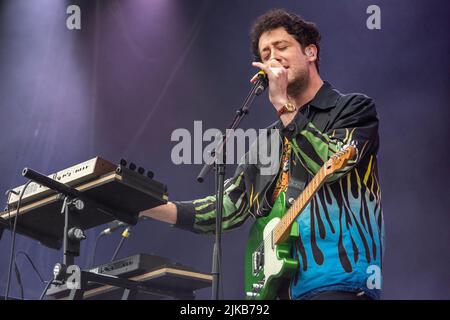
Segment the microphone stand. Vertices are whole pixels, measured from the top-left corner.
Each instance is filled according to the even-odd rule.
[[[229,135],[222,135],[222,138],[219,144],[211,154],[215,157],[213,163],[205,164],[203,167],[196,180],[201,183],[214,165],[215,170],[216,198],[216,204],[215,208],[216,212],[216,227],[215,240],[213,252],[212,275],[213,276],[212,287],[212,300],[218,300],[219,298],[220,279],[221,269],[221,242],[222,228],[223,206],[224,179],[225,175],[226,155],[226,148],[225,148]],[[268,81],[264,72],[260,71],[258,74],[258,78],[243,103],[240,109],[237,110],[234,118],[230,125],[226,131],[227,134],[231,132],[238,127],[243,118],[248,114],[252,103],[255,97],[259,95],[265,90],[268,85]]]

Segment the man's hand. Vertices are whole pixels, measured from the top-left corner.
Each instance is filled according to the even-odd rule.
[[[287,70],[282,66],[280,62],[275,59],[271,59],[265,64],[258,62],[253,62],[252,65],[262,70],[266,73],[269,81],[269,100],[274,106],[277,111],[284,105],[289,101],[287,95],[288,77]],[[250,80],[253,84],[256,80],[257,76],[255,76]]]

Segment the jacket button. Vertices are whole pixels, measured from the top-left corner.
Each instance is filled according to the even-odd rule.
[[[296,200],[292,197],[291,196],[288,200],[289,204],[291,204],[291,206],[294,202]]]

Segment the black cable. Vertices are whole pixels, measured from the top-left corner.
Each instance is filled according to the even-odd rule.
[[[111,262],[113,262],[117,256],[118,253],[124,242],[126,238],[125,237],[121,237],[121,239],[117,247],[116,248],[114,253],[110,261]]]
[[[15,273],[18,284],[20,288],[21,295],[21,299],[24,300],[24,290],[20,273],[16,262],[14,262]]]
[[[41,274],[36,267],[32,260],[26,252],[22,251],[18,251],[16,254],[16,258],[15,258],[17,261],[17,257],[21,254],[25,256],[30,263],[32,267],[38,276],[40,280],[44,285],[46,282],[43,278]]]
[[[46,283],[40,273],[31,259],[28,254],[23,251],[20,251],[15,254],[14,265],[16,277],[18,283],[20,287],[22,300],[24,300],[24,289],[20,272],[19,267],[18,269],[17,259],[20,254],[24,255],[30,263],[32,267],[38,276],[41,282],[44,284]]]
[[[8,212],[8,216],[9,230],[12,230],[11,216],[10,207],[10,198],[12,193],[18,195],[20,194],[11,189],[10,189],[6,191],[5,195],[7,195],[7,199],[6,210]],[[24,299],[24,290],[22,282],[21,277],[16,261],[14,262],[15,268],[15,272],[17,281],[20,287],[21,293],[21,297],[23,301]]]
[[[51,279],[47,282],[45,287],[39,299],[39,300],[43,300],[44,297],[50,286],[53,282],[53,278]]]
[[[10,206],[10,198],[12,193],[14,193],[15,192],[11,189],[6,191],[7,199],[7,204],[6,209],[8,213],[8,221],[10,229],[11,231],[12,227],[11,220]]]
[[[88,268],[91,268],[95,266],[95,258],[97,246],[99,239],[104,235],[101,233],[99,233],[96,238],[94,243],[93,252],[92,250],[91,255],[88,262]]]
[[[110,261],[111,262],[113,262],[117,256],[119,251],[121,248],[125,240],[125,239],[129,237],[130,233],[131,226],[128,226],[123,232],[121,236],[121,239],[117,247],[116,248],[114,253]]]
[[[10,189],[6,191],[5,194],[7,197],[6,211],[8,212],[8,218],[9,230],[12,230],[13,227],[11,221],[10,203],[10,198],[12,193],[19,195],[20,193],[12,189]],[[1,235],[0,233],[0,237],[1,239]]]
[[[30,179],[25,185],[23,189],[21,190],[17,206],[16,214],[14,218],[14,223],[12,233],[12,239],[10,255],[9,270],[8,268],[7,284],[5,294],[5,300],[8,300],[11,281],[11,275],[13,263],[15,259],[14,253],[15,249],[16,231],[18,217],[22,198],[27,188],[32,181]]]

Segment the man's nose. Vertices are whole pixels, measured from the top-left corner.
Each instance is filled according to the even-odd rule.
[[[280,64],[282,61],[282,59],[276,50],[273,50],[271,53],[271,55],[269,59],[269,61],[274,60],[278,61]]]
[[[277,65],[281,65],[281,58],[277,57],[271,57],[268,61],[269,65],[273,66],[273,64]]]

